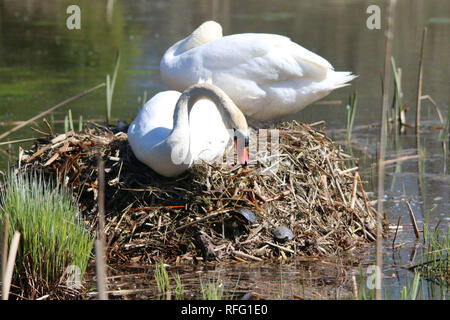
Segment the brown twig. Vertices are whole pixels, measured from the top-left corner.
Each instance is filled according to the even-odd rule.
[[[414,213],[410,205],[408,200],[406,198],[405,201],[407,205],[409,213],[413,228],[415,233],[416,239],[420,239],[420,234],[416,221]]]
[[[12,133],[22,128],[36,120],[46,115],[63,106],[84,96],[96,90],[105,86],[105,82],[90,89],[76,95],[63,101],[52,107],[41,113],[22,123],[11,129],[0,135],[0,139],[3,139]]]
[[[419,61],[418,82],[417,88],[416,111],[416,119],[415,128],[416,134],[418,134],[420,129],[420,117],[421,107],[422,87],[423,69],[424,53],[425,41],[427,32],[427,28],[425,26],[423,30],[423,31],[421,47],[421,51]]]
[[[392,244],[392,248],[394,251],[395,246],[395,242],[399,228],[401,217],[402,216],[399,216],[397,225],[395,233]]]
[[[8,300],[10,288],[11,285],[14,268],[16,256],[20,239],[20,233],[16,231],[14,234],[9,251],[6,269],[4,273],[4,276],[2,282],[2,299],[4,300]]]
[[[108,297],[106,293],[106,281],[105,244],[106,239],[105,230],[105,178],[104,161],[99,153],[98,158],[98,216],[99,220],[98,227],[98,234],[96,242],[95,240],[96,264],[97,282],[98,294],[99,292],[98,299],[101,300],[108,300]]]
[[[387,114],[391,73],[390,63],[392,47],[392,43],[394,32],[394,20],[395,16],[396,0],[391,0],[388,7],[387,24],[386,41],[384,67],[383,94],[380,136],[378,167],[378,186],[377,219],[376,228],[377,232],[376,243],[376,272],[375,279],[376,299],[381,301],[381,288],[382,252],[382,244],[383,240],[382,236],[383,232],[382,230],[383,208],[384,182],[385,167],[384,163],[386,146],[386,138]]]

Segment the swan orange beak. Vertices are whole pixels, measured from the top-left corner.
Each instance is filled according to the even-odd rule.
[[[237,140],[239,140],[240,139],[235,139],[235,146],[237,151],[238,159],[239,163],[244,166],[246,166],[250,161],[249,162],[248,146],[243,143]]]

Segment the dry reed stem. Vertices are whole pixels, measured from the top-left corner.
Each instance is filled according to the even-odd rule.
[[[294,123],[279,124],[281,161],[270,158],[270,142],[268,146],[268,155],[262,155],[261,162],[255,162],[245,169],[224,164],[196,164],[186,173],[174,179],[163,178],[135,159],[127,141],[127,134],[120,132],[114,133],[106,127],[91,125],[82,132],[71,135],[40,140],[28,151],[24,152],[21,163],[22,170],[39,169],[48,177],[56,176],[70,186],[80,201],[80,209],[85,220],[92,224],[100,223],[98,214],[99,210],[100,182],[95,155],[101,150],[105,163],[105,229],[107,242],[106,251],[108,261],[124,263],[131,262],[149,262],[163,258],[166,262],[197,258],[200,253],[194,236],[200,232],[208,235],[217,261],[236,258],[232,251],[238,251],[264,260],[278,257],[282,252],[286,255],[330,255],[348,248],[348,243],[360,244],[374,239],[375,211],[368,203],[361,183],[358,178],[361,190],[354,195],[354,178],[345,164],[346,155],[322,132],[308,125]],[[289,242],[290,251],[266,244],[274,242],[272,229],[283,224],[293,231],[295,238]],[[257,217],[256,225],[247,225],[235,213],[237,207],[251,209]],[[275,173],[275,162],[279,165],[275,174],[261,175],[262,171],[270,166]],[[349,204],[351,198],[355,204],[352,209]],[[36,155],[39,150],[46,150]]]
[[[416,239],[420,239],[420,234],[415,217],[414,213],[412,209],[408,200],[406,198],[405,201],[407,205],[409,214],[414,231],[416,238]]]
[[[395,247],[395,242],[398,232],[400,224],[401,218],[401,216],[399,216],[396,229],[394,237],[392,243],[392,248],[394,251]]]
[[[387,19],[386,45],[385,50],[384,72],[383,91],[380,137],[379,151],[378,153],[379,157],[378,161],[379,165],[378,170],[378,194],[376,228],[377,232],[376,243],[376,267],[375,281],[376,299],[381,301],[381,286],[382,278],[381,274],[382,266],[382,244],[383,240],[382,235],[383,198],[384,192],[384,184],[385,164],[384,166],[386,143],[386,127],[389,92],[391,77],[391,72],[390,63],[392,47],[394,20],[395,16],[396,0],[389,1]]]
[[[352,192],[352,195],[351,199],[350,208],[353,209],[355,205],[356,200],[356,196],[357,186],[359,175],[357,171],[354,176]]]
[[[98,292],[98,300],[108,300],[108,297],[106,293],[106,286],[107,282],[106,277],[105,245],[106,238],[105,233],[106,233],[105,224],[105,178],[104,161],[101,157],[100,152],[98,155],[98,223],[97,240],[95,241],[96,263],[97,284]]]
[[[4,276],[2,282],[2,300],[8,300],[11,283],[13,275],[15,261],[19,243],[20,239],[20,233],[16,231],[14,234],[9,251],[6,269],[4,273]]]
[[[4,282],[7,263],[8,248],[9,232],[9,215],[6,215],[6,218],[3,225],[2,224],[3,230],[3,236],[2,241],[3,239],[2,252],[2,278],[2,282],[3,280]]]
[[[19,124],[15,127],[11,129],[0,135],[0,139],[2,139],[33,122],[42,117],[69,103],[78,99],[96,90],[105,86],[105,82],[90,89],[76,95],[61,102],[41,113],[37,115],[26,121]]]
[[[104,258],[104,246],[102,240],[98,239],[95,242],[96,267],[97,287],[98,295],[98,299],[101,300],[108,300],[108,297],[106,287],[106,276]]]
[[[420,55],[419,61],[418,82],[417,88],[416,109],[416,117],[415,128],[416,134],[418,134],[420,129],[420,117],[421,107],[422,87],[423,69],[424,53],[424,49],[427,31],[427,30],[426,26],[423,30]]]

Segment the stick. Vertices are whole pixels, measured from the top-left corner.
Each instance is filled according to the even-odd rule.
[[[417,91],[416,118],[415,129],[416,135],[419,131],[421,106],[422,86],[423,68],[424,48],[425,41],[426,37],[427,30],[426,26],[423,30],[422,41],[421,46],[421,50],[419,62],[418,80]]]
[[[418,227],[416,221],[415,216],[411,207],[408,200],[406,198],[405,201],[407,205],[409,213],[414,230],[416,238],[416,239],[420,239],[420,235]]]
[[[266,241],[267,244],[277,248],[284,251],[294,254],[295,252],[291,249],[278,245],[268,241]]]
[[[6,215],[6,218],[4,224],[4,229],[2,255],[2,278],[2,282],[4,282],[6,269],[7,263],[8,246],[9,230],[9,215]]]
[[[98,236],[95,244],[96,256],[96,269],[97,277],[98,299],[101,300],[108,300],[108,297],[106,293],[106,274],[105,265],[106,265],[104,256],[105,252],[105,211],[104,207],[105,195],[105,183],[104,162],[99,153],[98,158],[98,207],[99,215],[98,232]]]
[[[355,275],[352,275],[352,285],[354,300],[358,300],[358,290],[357,286],[356,279]]]
[[[237,256],[240,256],[244,258],[252,259],[256,261],[262,261],[262,259],[248,254],[244,253],[240,251],[235,251],[237,250],[233,251],[233,254]]]
[[[397,235],[400,223],[401,217],[400,215],[399,217],[395,233],[392,244],[392,248],[394,251],[395,245],[394,247],[395,243],[395,242]]]
[[[13,128],[6,132],[1,135],[0,136],[0,140],[4,138],[14,132],[24,127],[30,123],[50,113],[59,108],[88,94],[96,90],[105,86],[105,83],[102,83],[88,90],[78,94],[61,102],[45,111],[22,123]]]
[[[171,206],[152,206],[146,207],[130,208],[129,211],[131,212],[147,210],[162,209],[168,209],[181,208],[185,208],[185,205],[175,205]]]
[[[106,278],[104,258],[104,249],[102,240],[97,239],[95,242],[96,262],[97,289],[98,293],[98,299],[101,300],[108,300],[108,297],[106,291]]]
[[[398,162],[400,162],[412,159],[419,158],[419,155],[412,155],[408,156],[405,156],[394,159],[392,159],[384,161],[384,165],[390,164]]]
[[[392,47],[394,19],[395,15],[396,0],[390,0],[388,8],[386,42],[384,69],[383,94],[381,120],[379,156],[378,179],[378,193],[376,234],[376,263],[375,286],[376,292],[375,296],[376,300],[381,300],[382,296],[381,288],[382,256],[382,244],[383,240],[382,233],[383,206],[384,182],[385,167],[384,163],[386,144],[386,129],[388,102],[389,97],[388,96],[391,77],[390,70],[391,72],[390,62]]]
[[[224,209],[212,213],[205,217],[194,221],[183,225],[175,229],[176,232],[183,229],[199,223],[209,219],[218,215],[222,213],[230,211],[230,209]],[[173,232],[171,231],[167,232],[169,233]]]
[[[13,237],[8,257],[7,267],[5,272],[4,275],[2,290],[2,299],[4,300],[8,300],[10,287],[12,279],[15,261],[19,243],[20,237],[20,233],[16,231]]]
[[[352,195],[351,199],[350,208],[353,209],[355,204],[356,198],[356,194],[358,182],[359,175],[357,171],[354,176],[353,186],[352,191]]]
[[[0,142],[0,146],[5,145],[19,143],[23,142],[32,141],[40,138],[26,138],[24,139],[14,140],[12,141]]]

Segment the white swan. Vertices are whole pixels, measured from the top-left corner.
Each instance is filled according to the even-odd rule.
[[[335,72],[331,64],[325,59],[293,42],[288,38],[280,35],[251,33],[230,35],[223,37],[221,25],[213,21],[207,21],[202,24],[186,38],[179,41],[167,50],[160,63],[160,70],[163,81],[169,88],[181,91],[193,84],[203,82],[211,83],[221,88],[234,102],[246,116],[258,121],[266,121],[275,120],[298,111],[315,101],[324,97],[333,90],[348,85],[346,83],[357,77],[349,72]]]
[[[247,123],[245,117],[228,96],[220,89],[210,84],[193,85],[182,94],[176,91],[165,91],[157,94],[144,105],[136,118],[130,125],[128,131],[128,141],[136,158],[160,174],[167,177],[174,177],[184,172],[198,159],[210,162],[223,154],[231,137],[229,129],[233,129],[232,133],[234,137],[240,163],[245,165],[249,162],[248,153],[248,138]]]

